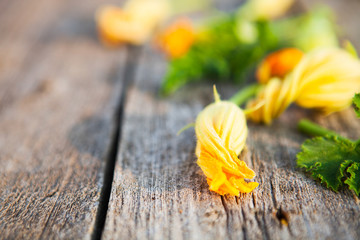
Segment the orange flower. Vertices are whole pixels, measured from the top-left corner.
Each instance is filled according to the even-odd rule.
[[[177,20],[172,24],[163,32],[158,36],[157,42],[159,46],[168,56],[172,58],[176,58],[180,57],[186,53],[192,45],[195,39],[194,31],[190,20],[186,18],[182,18]]]
[[[169,13],[169,6],[167,0],[130,0],[124,7],[123,9],[115,6],[104,6],[99,9],[96,14],[96,20],[99,33],[101,40],[107,45],[117,45],[123,43],[142,44],[147,40],[158,24],[165,20]]]
[[[221,195],[228,194],[238,196],[240,192],[245,193],[249,193],[259,185],[257,182],[248,182],[244,179],[251,179],[255,177],[254,171],[249,168],[244,161],[240,160],[238,156],[244,148],[248,131],[244,112],[234,103],[227,101],[221,101],[215,87],[214,88],[215,102],[207,106],[197,117],[195,125],[195,130],[197,139],[196,154],[198,158],[197,163],[206,175],[210,190],[216,192]]]
[[[280,50],[270,54],[262,61],[257,70],[256,75],[259,82],[263,84],[267,83],[271,78],[275,77],[282,78],[294,69],[295,66],[297,65],[304,55],[303,52],[298,49],[294,48],[286,48],[281,50]]]

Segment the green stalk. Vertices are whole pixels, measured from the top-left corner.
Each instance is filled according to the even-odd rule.
[[[360,146],[360,139],[359,139],[355,141],[344,137],[340,135],[335,132],[322,127],[321,126],[310,121],[305,119],[303,119],[299,121],[298,125],[298,129],[302,132],[307,134],[311,136],[335,136],[342,140],[352,141],[355,145],[356,146]]]
[[[302,132],[312,136],[324,136],[328,135],[333,136],[337,136],[341,138],[343,138],[335,132],[328,129],[324,128],[317,124],[308,120],[304,119],[303,119],[299,121],[298,125],[298,129]]]
[[[260,89],[261,85],[256,83],[257,84],[253,84],[241,89],[233,96],[228,100],[239,106],[243,104],[249,99],[255,95],[257,94],[257,93]]]

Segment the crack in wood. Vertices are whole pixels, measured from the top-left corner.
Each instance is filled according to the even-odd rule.
[[[225,202],[225,198],[224,196],[220,196],[222,205],[223,205],[225,211],[226,217],[226,223],[227,229],[228,239],[233,239],[231,238],[230,219],[230,213],[228,207],[227,207]]]
[[[265,221],[263,217],[263,222],[261,220],[259,216],[259,212],[255,212],[255,218],[257,223],[259,227],[262,231],[261,232],[263,236],[263,239],[270,239],[270,235],[267,228],[264,225],[265,225]],[[264,222],[264,224],[262,223]]]
[[[252,194],[252,199],[255,210],[257,206],[256,201],[255,193],[253,191]]]
[[[42,237],[45,232],[45,230],[49,223],[51,217],[53,213],[55,208],[57,205],[60,195],[61,194],[58,194],[56,200],[55,199],[53,206],[52,204],[51,210],[50,210],[46,220],[45,223],[42,228],[39,237],[38,235],[38,239],[42,239]]]
[[[270,182],[269,180],[270,186],[270,192],[274,207],[275,208],[277,208],[277,202],[275,196],[275,188],[273,184],[273,173],[270,177]]]
[[[97,212],[93,231],[91,237],[92,240],[100,240],[105,224],[109,201],[111,192],[115,166],[116,161],[119,149],[121,135],[122,133],[122,124],[123,120],[124,108],[127,98],[127,91],[132,83],[134,78],[136,67],[136,63],[138,60],[142,48],[138,47],[129,46],[126,48],[127,58],[124,75],[117,77],[124,79],[118,104],[113,116],[115,124],[113,134],[110,145],[106,160],[104,171],[104,181],[103,186],[101,190],[98,209]]]
[[[248,239],[248,235],[246,227],[246,215],[243,207],[241,205],[241,212],[243,217],[243,221],[244,221],[242,224],[242,229],[244,237],[244,240],[247,240]]]

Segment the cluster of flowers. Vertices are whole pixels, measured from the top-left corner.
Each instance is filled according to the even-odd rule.
[[[158,47],[170,58],[178,58],[186,54],[195,41],[203,37],[201,32],[196,32],[192,22],[187,17],[180,17],[164,28],[163,25],[176,11],[170,0],[130,0],[122,7],[110,5],[102,6],[96,13],[96,21],[100,38],[105,45],[114,46],[126,43],[137,45],[143,44],[150,39],[151,36],[155,34],[155,41]],[[245,17],[241,21],[237,30],[240,38],[244,38],[243,41],[248,41],[255,33],[251,21],[262,19],[267,20],[276,18],[284,14],[292,4],[294,0],[250,0],[240,9]]]
[[[248,182],[243,179],[252,179],[256,175],[246,164],[237,157],[244,148],[246,139],[248,133],[246,121],[246,117],[255,122],[261,122],[269,124],[284,111],[293,102],[304,108],[315,108],[327,114],[345,109],[349,106],[355,93],[360,91],[360,62],[357,57],[342,49],[336,48],[328,48],[315,50],[306,54],[297,49],[290,48],[275,52],[266,57],[257,70],[257,77],[262,86],[255,99],[251,100],[247,103],[247,113],[245,118],[244,111],[235,104],[229,101],[220,101],[215,90],[215,103],[210,104],[198,115],[195,126],[196,135],[198,140],[196,154],[198,158],[197,162],[207,177],[210,189],[220,194],[238,195],[239,192],[246,193],[251,191],[259,185],[255,182]]]
[[[255,98],[249,101],[246,106],[247,111],[243,111],[238,105],[230,101],[222,101],[214,87],[215,102],[207,106],[198,116],[195,123],[195,130],[197,138],[196,156],[198,164],[206,176],[211,190],[222,195],[227,194],[236,195],[250,192],[257,187],[258,183],[246,180],[255,178],[255,173],[238,157],[244,149],[248,132],[246,118],[255,122],[269,124],[278,117],[293,103],[305,108],[315,108],[327,114],[345,109],[351,104],[351,100],[354,94],[360,91],[360,62],[353,48],[343,49],[336,47],[323,47],[305,53],[297,48],[288,48],[277,51],[267,56],[260,64],[256,72],[257,80],[261,86]],[[97,20],[100,36],[104,43],[114,45],[124,43],[141,44],[148,40],[158,26],[170,16],[171,6],[166,0],[131,0],[122,8],[107,6],[100,9],[97,14]],[[183,18],[176,21],[157,35],[156,41],[163,51],[171,58],[178,58],[186,53],[199,35],[195,33],[193,26],[189,20]],[[242,9],[245,13],[250,12],[249,21],[253,18],[271,19],[281,15],[287,10],[293,1],[289,0],[250,0]],[[240,33],[246,31],[242,36],[251,36],[251,27],[244,17]]]

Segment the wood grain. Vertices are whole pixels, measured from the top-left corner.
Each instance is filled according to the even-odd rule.
[[[73,239],[90,238],[93,227],[103,180],[103,169],[115,125],[113,116],[118,105],[122,86],[121,80],[125,57],[124,52],[120,49],[116,51],[103,48],[97,40],[93,20],[94,10],[103,2],[99,1],[24,1],[16,0],[3,3],[6,11],[0,13],[0,133],[0,239]]]
[[[103,235],[103,239],[360,239],[360,215],[359,200],[351,191],[343,189],[336,193],[326,188],[296,167],[296,154],[306,137],[297,131],[296,124],[300,118],[306,117],[351,138],[357,138],[360,131],[360,124],[351,109],[325,117],[292,106],[270,127],[249,123],[250,132],[247,142],[247,150],[243,155],[244,159],[257,173],[255,180],[261,184],[252,194],[242,194],[238,197],[220,196],[209,191],[204,175],[196,164],[196,158],[194,153],[195,139],[193,130],[189,130],[176,137],[177,131],[187,124],[194,121],[198,112],[212,101],[211,84],[190,86],[183,89],[169,99],[160,99],[156,94],[166,68],[166,61],[159,56],[153,48],[149,47],[144,50],[134,84],[130,89],[126,104],[124,122],[122,128],[123,133],[119,143],[119,151],[106,223]],[[230,97],[234,90],[232,86],[220,86],[219,89],[224,98]]]
[[[131,67],[136,69],[135,82],[127,92],[123,124],[118,132],[116,120],[122,92],[126,92],[123,83],[130,75],[124,73],[129,59],[124,50],[104,49],[96,39],[93,18],[95,9],[105,2],[97,0],[76,1],[18,0],[2,0],[0,6],[0,239],[89,239],[94,232],[95,217],[102,218],[104,208],[99,208],[100,191],[109,186],[103,186],[103,171],[114,135],[121,133],[115,174],[103,238],[108,239],[360,239],[359,200],[350,190],[342,189],[338,194],[327,189],[295,166],[295,156],[305,137],[296,130],[296,119],[307,117],[351,138],[359,137],[360,124],[350,110],[325,118],[293,106],[270,127],[249,123],[250,132],[243,158],[257,173],[256,180],[261,184],[253,193],[232,197],[222,197],[209,191],[204,175],[196,164],[194,131],[190,129],[176,137],[177,131],[194,120],[199,112],[212,101],[211,84],[189,86],[168,99],[161,99],[156,95],[166,67],[166,60],[148,45],[143,51],[139,65],[133,62]],[[356,24],[358,4],[355,0],[347,0],[344,6],[333,0],[328,2],[335,6],[341,23],[349,37],[355,43],[360,38]],[[224,99],[232,95],[234,86],[218,86]],[[235,0],[228,0],[217,5],[224,9],[233,9]]]

